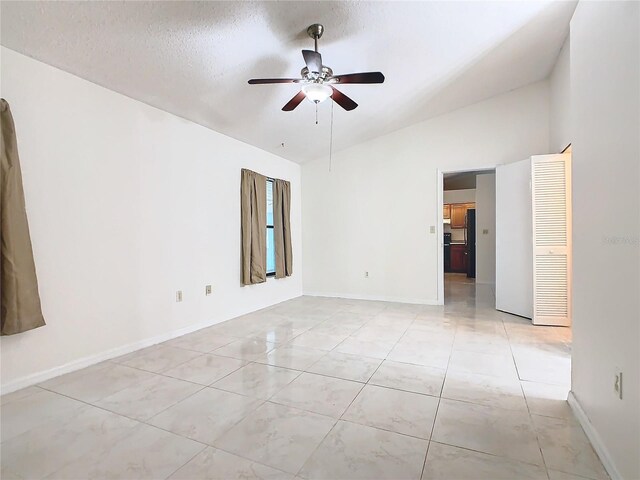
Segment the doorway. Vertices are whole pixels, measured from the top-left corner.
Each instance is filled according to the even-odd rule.
[[[474,300],[477,288],[486,289],[492,296],[495,279],[495,171],[492,167],[483,169],[440,172],[440,186],[439,195],[442,217],[440,224],[441,251],[442,259],[439,273],[441,302],[447,304],[453,302],[468,302]]]

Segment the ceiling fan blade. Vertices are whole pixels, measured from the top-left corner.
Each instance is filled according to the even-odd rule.
[[[295,109],[305,98],[307,96],[303,93],[305,92],[300,91],[281,109],[284,111],[291,111]]]
[[[306,64],[310,72],[322,73],[322,58],[320,53],[315,51],[307,50],[302,50],[303,57]]]
[[[384,75],[380,72],[364,72],[362,73],[356,73],[341,75],[333,76],[331,80],[341,84],[351,83],[352,84],[376,84],[383,83],[385,79]]]
[[[251,79],[247,82],[250,84],[268,84],[289,83],[297,83],[301,81],[301,79],[285,78],[272,78],[268,79]]]
[[[331,97],[335,102],[343,108],[348,111],[355,109],[359,105],[347,96],[332,86],[333,93]]]

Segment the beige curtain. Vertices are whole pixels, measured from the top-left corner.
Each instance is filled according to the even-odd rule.
[[[243,169],[241,180],[241,232],[242,238],[241,267],[242,285],[248,285],[266,282],[266,177],[250,170]]]
[[[36,273],[26,213],[21,171],[18,154],[15,128],[9,105],[4,99],[0,99],[1,144],[0,213],[0,324],[0,335],[12,335],[46,325],[41,310]]]
[[[291,241],[290,213],[291,195],[289,182],[275,178],[273,188],[274,233],[276,278],[281,278],[292,275],[292,269],[293,261]]]

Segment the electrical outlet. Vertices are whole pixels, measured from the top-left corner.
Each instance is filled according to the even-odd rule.
[[[183,295],[181,290],[178,290],[176,293],[176,302],[182,302],[183,298]]]
[[[431,234],[435,234],[436,232],[436,228],[433,224],[431,227],[430,225],[430,232]]]
[[[619,398],[620,399],[624,398],[623,397],[623,372],[618,370],[615,374],[614,377],[614,390]]]
[[[487,229],[483,229],[482,233],[485,235],[487,235],[489,232],[489,230]]]
[[[205,295],[207,295],[207,296],[212,294],[212,286],[210,285],[206,285],[205,288]]]
[[[369,278],[369,272],[367,271],[364,272],[364,277],[367,278]]]

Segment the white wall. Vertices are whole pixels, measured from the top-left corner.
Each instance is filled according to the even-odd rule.
[[[304,285],[306,293],[347,296],[427,303],[438,303],[438,260],[442,242],[438,233],[430,234],[430,226],[437,226],[440,207],[437,202],[437,170],[446,171],[489,167],[526,158],[533,154],[548,152],[548,83],[540,82],[386,135],[334,154],[332,171],[328,172],[328,159],[321,159],[303,165],[303,203]],[[369,271],[369,279],[364,276],[364,271]]]
[[[166,336],[177,330],[211,324],[301,295],[301,200],[300,169],[298,165],[103,88],[2,47],[1,53],[2,95],[10,103],[17,128],[26,199],[46,327],[1,339],[2,385],[5,390],[42,378],[41,373],[57,367],[73,368],[145,340]],[[240,168],[245,167],[292,181],[292,223],[294,254],[294,276],[244,288],[240,286]],[[204,296],[204,284],[212,284],[215,292],[209,298]],[[185,301],[176,304],[175,293],[182,288]]]
[[[559,54],[558,58],[549,78],[550,90],[550,116],[549,120],[550,134],[550,153],[559,153],[572,141],[571,130],[570,59],[570,36],[568,36]]]
[[[443,203],[447,204],[454,203],[471,203],[475,202],[476,196],[476,189],[463,189],[461,190],[445,190],[443,193]]]
[[[476,179],[476,283],[495,284],[496,257],[496,240],[495,236],[496,224],[495,173],[488,173],[486,174],[477,174]],[[486,229],[487,233],[483,233]]]
[[[571,23],[571,68],[573,219],[573,347],[572,392],[588,417],[605,451],[604,460],[611,463],[621,477],[629,480],[640,478],[640,347],[640,187],[640,2],[580,2]],[[624,373],[623,400],[618,399],[614,389],[614,374],[619,367]]]

